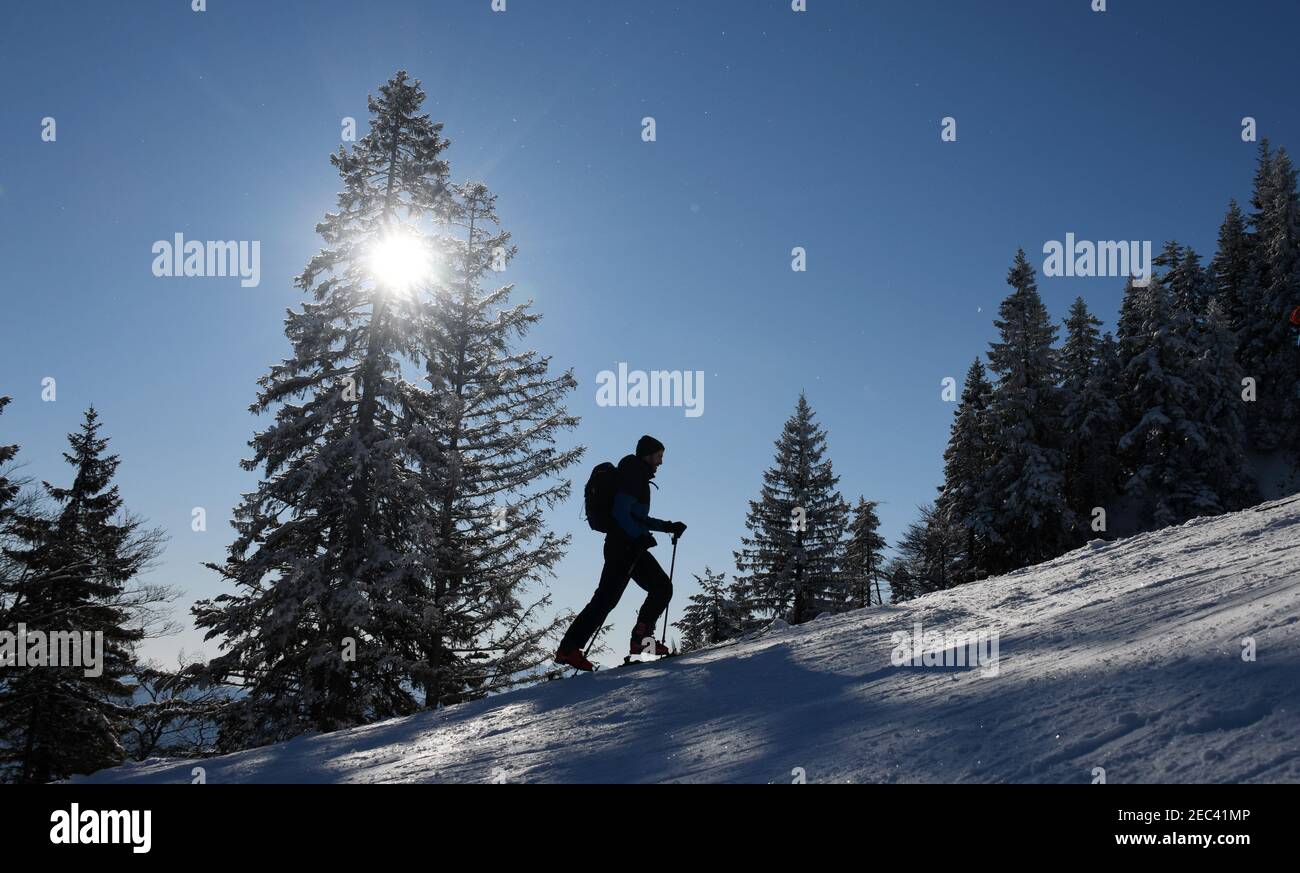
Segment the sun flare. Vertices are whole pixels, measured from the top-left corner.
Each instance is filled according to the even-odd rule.
[[[415,236],[395,235],[378,241],[373,248],[369,259],[370,267],[375,277],[382,286],[400,290],[409,288],[430,275],[432,265],[428,251]]]

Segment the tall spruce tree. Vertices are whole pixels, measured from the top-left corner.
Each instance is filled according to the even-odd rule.
[[[1098,365],[1101,320],[1095,317],[1088,309],[1085,300],[1080,296],[1075,299],[1063,324],[1065,328],[1065,340],[1060,352],[1059,361],[1064,402],[1066,411],[1078,405],[1089,379],[1094,373]],[[1065,477],[1067,494],[1072,496],[1078,481],[1078,470],[1080,463],[1081,447],[1072,440],[1067,424],[1065,444]]]
[[[1234,359],[1235,340],[1219,295],[1194,250],[1170,242],[1156,262],[1166,270],[1146,289],[1129,289],[1128,306],[1142,317],[1122,346],[1128,350],[1123,379],[1128,428],[1118,443],[1128,476],[1124,490],[1137,514],[1138,527],[1165,526],[1243,506],[1255,492],[1245,457],[1241,373]]]
[[[447,279],[436,286],[434,303],[421,342],[431,397],[430,416],[420,421],[439,461],[421,471],[438,544],[435,562],[421,581],[422,620],[420,658],[413,679],[425,689],[426,706],[449,703],[495,690],[549,657],[542,644],[553,625],[536,621],[549,602],[546,597],[526,605],[522,598],[552,570],[569,540],[546,529],[544,512],[569,496],[570,484],[562,472],[581,458],[582,448],[556,449],[556,435],[578,424],[562,404],[576,384],[571,372],[549,375],[549,357],[511,347],[540,319],[529,303],[509,304],[511,285],[483,288],[493,272],[502,270],[515,252],[508,233],[500,229],[493,195],[480,183],[466,183],[452,189],[457,207],[451,223],[459,233],[445,237],[441,248],[449,253]]]
[[[978,518],[988,515],[988,508],[980,504],[987,495],[984,485],[992,463],[989,406],[993,392],[982,361],[976,357],[967,373],[944,455],[944,481],[935,505],[935,512],[949,529],[959,532],[960,546],[952,568],[955,583],[959,584],[976,580],[985,574],[984,540],[979,528]]]
[[[19,485],[11,480],[8,475],[10,465],[18,452],[18,445],[0,445],[0,521],[7,519],[13,501],[19,492]],[[0,416],[12,399],[7,396],[0,396]]]
[[[1207,304],[1214,295],[1214,283],[1201,265],[1199,255],[1190,247],[1184,247],[1175,241],[1169,241],[1160,255],[1153,260],[1156,265],[1167,267],[1162,280],[1168,292],[1170,303],[1187,316],[1189,331],[1196,332],[1202,324]]]
[[[872,604],[872,593],[874,588],[876,603],[882,603],[879,581],[884,572],[884,562],[883,553],[888,543],[879,532],[880,520],[876,511],[878,501],[867,501],[862,496],[853,508],[852,519],[848,527],[849,537],[845,546],[843,562],[844,591],[848,598],[847,604],[849,608],[863,608]]]
[[[682,652],[688,652],[735,638],[741,633],[744,626],[743,610],[731,595],[731,589],[726,580],[726,574],[712,571],[707,565],[702,575],[696,574],[695,578],[701,590],[690,598],[681,619],[672,625],[682,632]]]
[[[1143,331],[1143,296],[1146,286],[1139,286],[1134,277],[1127,277],[1125,284],[1117,326],[1117,337],[1119,358],[1123,362],[1129,361],[1146,341]]]
[[[1194,480],[1202,483],[1202,492],[1193,496],[1191,503],[1197,514],[1216,514],[1243,508],[1258,500],[1259,492],[1247,457],[1248,441],[1245,406],[1242,397],[1242,373],[1235,359],[1236,337],[1221,299],[1210,300],[1196,337],[1194,370],[1197,398],[1196,418],[1203,436],[1198,444],[1203,450],[1193,461],[1198,472]]]
[[[1136,324],[1132,336],[1121,337],[1121,346],[1129,350],[1123,373],[1128,428],[1117,445],[1126,466],[1125,492],[1140,530],[1177,524],[1196,514],[1195,503],[1204,492],[1203,472],[1196,469],[1192,459],[1204,450],[1204,437],[1196,419],[1199,400],[1195,382],[1195,329],[1190,313],[1176,303],[1174,293],[1178,276],[1174,270],[1151,280],[1145,288],[1132,288],[1131,304]]]
[[[295,354],[264,379],[255,411],[276,408],[276,426],[256,436],[247,469],[265,468],[265,479],[236,512],[237,538],[221,571],[239,591],[196,605],[197,624],[227,638],[229,650],[210,664],[210,673],[248,686],[223,723],[222,747],[274,740],[311,729],[328,730],[488,694],[541,661],[545,597],[526,603],[527,587],[549,573],[567,541],[545,530],[542,512],[567,496],[569,484],[557,475],[581,456],[581,449],[556,450],[555,435],[576,423],[561,404],[574,382],[571,373],[548,377],[549,359],[511,346],[538,318],[526,304],[509,305],[510,286],[483,289],[488,270],[502,270],[515,251],[498,227],[493,198],[481,183],[449,184],[441,126],[419,112],[426,95],[401,71],[370,102],[371,130],[353,149],[330,156],[344,183],[338,206],[318,227],[328,247],[313,258],[297,283],[316,298],[285,321]],[[410,370],[424,373],[424,385],[408,380]]]
[[[1145,329],[1148,285],[1139,286],[1132,276],[1125,281],[1117,327],[1116,348],[1118,365],[1121,381],[1118,391],[1121,416],[1121,436],[1129,431],[1141,418],[1143,412],[1136,407],[1136,400],[1129,395],[1128,365],[1145,350],[1150,341]],[[1126,457],[1121,464],[1122,469],[1119,482],[1121,492],[1132,471],[1129,461]]]
[[[43,635],[46,644],[45,663],[5,669],[0,689],[0,769],[19,782],[47,782],[121,763],[125,754],[121,740],[129,725],[136,643],[145,635],[130,585],[160,554],[161,534],[125,512],[114,478],[120,459],[105,453],[109,440],[100,437],[98,415],[93,407],[86,412],[80,431],[69,435],[70,451],[63,455],[75,471],[70,487],[42,484],[53,511],[21,510],[12,518],[14,543],[5,552],[17,574],[3,581],[3,598],[10,604],[5,617],[7,631],[20,627]],[[83,664],[64,664],[74,635],[81,644]],[[84,641],[90,638],[93,650],[98,649],[98,663],[93,665]],[[51,663],[57,650],[59,665]]]
[[[796,624],[811,620],[823,610],[841,608],[844,600],[841,573],[848,506],[836,489],[838,479],[826,454],[826,434],[814,420],[814,413],[801,392],[794,414],[788,419],[776,444],[775,464],[764,473],[760,499],[751,501],[746,523],[750,535],[742,537],[742,548],[734,554],[738,569],[737,585],[746,603],[758,616],[784,619]]]
[[[1210,268],[1214,294],[1220,302],[1228,327],[1234,334],[1238,333],[1255,308],[1257,298],[1251,237],[1247,229],[1245,216],[1234,198],[1220,226],[1217,249]]]
[[[310,730],[330,730],[416,710],[410,684],[425,621],[417,596],[427,575],[437,571],[438,530],[423,513],[422,471],[441,462],[435,445],[416,421],[435,416],[430,396],[406,379],[401,368],[418,355],[427,308],[424,295],[380,275],[399,251],[412,260],[430,243],[413,224],[424,216],[446,222],[454,207],[448,195],[441,128],[419,112],[425,96],[402,71],[369,99],[370,129],[349,152],[342,147],[330,158],[344,184],[338,205],[317,227],[328,246],[313,257],[295,284],[315,299],[286,315],[285,329],[293,354],[263,377],[253,412],[275,411],[275,424],[254,436],[245,470],[263,469],[263,479],[235,511],[236,535],[223,565],[212,564],[237,590],[194,605],[195,625],[224,640],[224,652],[208,665],[213,678],[242,684],[246,690],[222,724],[221,748],[269,742]]]
[[[1020,249],[1006,280],[1014,291],[1002,302],[995,324],[1002,338],[990,344],[989,365],[996,378],[990,405],[990,432],[994,435],[993,462],[984,482],[975,532],[986,540],[988,570],[993,574],[1042,561],[1061,554],[1074,539],[1075,520],[1064,495],[1064,462],[1061,450],[1062,398],[1057,382],[1059,369],[1054,345],[1056,330],[1038,293],[1034,270]]]
[[[1066,338],[1061,354],[1062,384],[1064,399],[1062,418],[1065,495],[1076,521],[1075,543],[1090,537],[1090,522],[1096,509],[1104,508],[1114,493],[1118,475],[1115,449],[1120,433],[1121,420],[1117,396],[1118,380],[1117,351],[1111,335],[1099,336],[1101,321],[1089,312],[1083,298],[1078,297],[1065,321]]]
[[[1274,159],[1269,140],[1265,138],[1259,143],[1250,203],[1251,211],[1245,218],[1247,230],[1240,246],[1248,260],[1243,272],[1246,280],[1239,300],[1240,309],[1236,316],[1238,348],[1237,359],[1244,373],[1255,381],[1258,389],[1268,354],[1270,325],[1266,316],[1267,254],[1264,250],[1264,230],[1269,223],[1264,213],[1272,209],[1274,186]],[[1248,408],[1248,427],[1252,444],[1257,443],[1269,417],[1259,402]]]
[[[1198,254],[1190,247],[1185,248],[1176,264],[1171,260],[1170,272],[1164,277],[1175,311],[1175,329],[1184,332],[1193,356],[1186,375],[1196,404],[1193,421],[1200,438],[1188,441],[1186,446],[1197,451],[1190,474],[1176,476],[1184,495],[1178,501],[1189,516],[1218,514],[1245,506],[1255,498],[1256,490],[1246,457],[1245,406],[1242,400],[1242,375],[1235,361],[1236,339],[1211,274],[1201,266]]]
[[[1251,250],[1254,257],[1255,298],[1249,318],[1239,336],[1239,358],[1245,375],[1256,379],[1258,398],[1249,408],[1249,425],[1253,446],[1264,453],[1284,449],[1294,456],[1294,445],[1300,423],[1300,401],[1297,397],[1297,384],[1300,379],[1300,352],[1287,316],[1300,302],[1300,197],[1297,193],[1297,175],[1284,148],[1272,152],[1266,139],[1261,142],[1250,219],[1253,230]]]
[[[13,463],[20,446],[0,444],[0,628],[9,628],[6,617],[10,599],[4,594],[19,571],[5,553],[6,547],[12,545],[13,521],[17,498],[21,489],[21,483],[10,477]],[[0,395],[0,416],[11,401],[10,397]]]

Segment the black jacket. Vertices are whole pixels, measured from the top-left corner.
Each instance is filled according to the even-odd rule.
[[[652,530],[663,532],[670,532],[670,523],[650,516],[650,486],[654,473],[650,465],[634,454],[629,454],[620,461],[617,468],[617,480],[614,499],[613,514],[615,525],[611,533],[619,534],[634,542],[645,536]]]

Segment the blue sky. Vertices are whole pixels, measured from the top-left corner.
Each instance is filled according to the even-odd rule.
[[[1092,13],[1089,0],[873,3],[810,0],[803,14],[782,1],[693,3],[509,0],[507,13],[492,13],[489,0],[344,3],[331,0],[211,0],[200,14],[185,0],[109,3],[50,1],[5,4],[0,16],[0,259],[0,392],[15,399],[0,421],[0,440],[20,443],[27,474],[64,483],[63,439],[93,402],[122,461],[119,482],[129,507],[169,531],[171,542],[154,578],[184,589],[177,613],[225,588],[200,562],[224,557],[230,510],[256,479],[237,467],[252,433],[268,423],[248,413],[258,378],[287,352],[282,313],[300,301],[291,281],[321,244],[313,230],[341,186],[328,161],[345,115],[365,121],[365,98],[401,67],[425,83],[428,112],[445,123],[453,178],[486,181],[520,250],[506,277],[546,316],[528,341],[580,380],[571,403],[590,464],[624,455],[643,432],[668,444],[653,513],[691,525],[678,553],[676,619],[705,563],[730,572],[746,509],[801,388],[820,417],[845,496],[880,500],[884,535],[892,542],[936,489],[952,410],[939,389],[986,349],[1012,255],[1022,245],[1038,266],[1048,239],[1181,239],[1208,257],[1229,196],[1248,197],[1255,147],[1239,135],[1248,114],[1276,144],[1298,144],[1293,43],[1300,14],[1294,2],[1110,2],[1107,13]],[[180,231],[188,238],[260,240],[262,284],[244,289],[235,278],[154,278],[151,245]],[[705,414],[689,419],[680,408],[598,408],[595,375],[623,360],[634,368],[704,371]],[[576,497],[553,517],[575,540],[551,587],[557,606],[579,608],[596,585],[600,541],[581,521]],[[1113,326],[1122,280],[1041,279],[1043,298],[1058,320],[1077,294]],[[170,662],[179,648],[216,653],[193,629],[147,646],[146,654]],[[613,616],[622,641],[641,595],[632,588]],[[207,533],[189,530],[193,506],[208,509]],[[792,247],[807,248],[808,271],[790,271]],[[957,119],[957,142],[940,142],[942,117]],[[41,119],[56,118],[57,142],[41,142]],[[642,117],[656,118],[657,142],[641,141]],[[57,401],[41,401],[42,378],[57,378]]]

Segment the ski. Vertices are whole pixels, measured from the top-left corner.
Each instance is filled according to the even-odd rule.
[[[625,657],[620,667],[630,667],[656,663],[677,657],[677,654],[670,654],[657,657],[652,660],[640,660],[631,655]]]
[[[596,673],[601,669],[598,664],[593,671],[582,671],[569,666],[547,671],[540,675],[542,679],[547,682],[560,680],[569,678],[573,678],[585,672]]]

